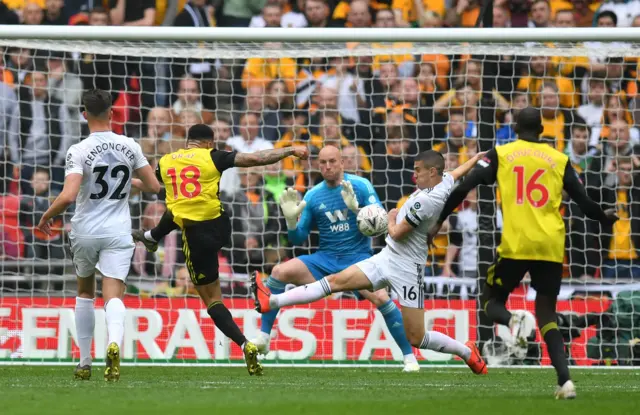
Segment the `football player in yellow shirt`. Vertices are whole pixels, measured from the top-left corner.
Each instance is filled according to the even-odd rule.
[[[510,327],[516,338],[516,344],[526,345],[526,339],[519,331],[522,321],[506,309],[505,304],[511,292],[516,289],[527,272],[531,275],[531,285],[537,292],[535,308],[536,316],[542,337],[547,345],[549,356],[558,376],[557,399],[571,399],[576,397],[575,386],[571,380],[565,355],[563,338],[556,323],[556,301],[560,291],[565,250],[565,225],[559,210],[562,200],[563,189],[576,202],[587,217],[608,225],[618,220],[613,210],[603,211],[586,193],[566,155],[539,141],[539,137],[543,129],[540,110],[529,106],[520,112],[516,126],[517,140],[490,150],[465,180],[450,195],[436,225],[430,230],[429,235],[435,235],[446,218],[464,199],[470,190],[481,184],[490,185],[497,182],[502,201],[503,231],[496,261],[488,270],[487,280],[481,296],[481,302],[487,315],[495,322]]]

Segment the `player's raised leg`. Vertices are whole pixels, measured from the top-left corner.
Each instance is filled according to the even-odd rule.
[[[420,368],[411,345],[408,340],[406,335],[401,312],[396,305],[390,298],[386,289],[381,289],[374,292],[363,290],[359,291],[360,295],[375,305],[382,315],[389,330],[392,336],[402,351],[404,364],[403,372],[418,372]]]
[[[272,294],[279,294],[284,293],[287,284],[294,284],[298,286],[314,282],[315,279],[306,264],[300,258],[294,258],[284,263],[276,265],[267,279],[264,284]],[[256,338],[251,340],[258,348],[261,354],[265,354],[269,352],[270,335],[279,311],[277,307],[263,314],[262,313],[260,331]],[[255,274],[253,279],[260,279],[259,275]]]
[[[142,242],[149,252],[155,252],[158,248],[158,242],[172,231],[180,228],[173,220],[173,216],[169,210],[166,210],[162,216],[157,226],[150,230],[136,230],[132,231],[132,236],[136,242]]]
[[[273,295],[260,279],[252,278],[252,288],[254,295],[256,310],[261,313],[291,305],[306,304],[316,301],[336,292],[353,291],[368,289],[372,287],[371,283],[367,277],[356,265],[353,265],[337,274],[333,274],[312,283],[303,285],[278,295]]]

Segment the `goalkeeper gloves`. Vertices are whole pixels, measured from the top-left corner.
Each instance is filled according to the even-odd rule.
[[[341,183],[342,188],[341,193],[344,202],[349,209],[357,215],[359,210],[359,204],[355,193],[352,185],[348,180],[343,180]]]
[[[298,201],[298,194],[296,190],[292,188],[288,188],[283,193],[280,200],[280,206],[286,221],[287,228],[290,230],[295,230],[297,226],[298,217],[306,205],[306,201]]]

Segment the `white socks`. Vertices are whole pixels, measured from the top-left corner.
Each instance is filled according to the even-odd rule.
[[[145,231],[144,234],[145,239],[149,240],[147,241],[157,242],[151,235],[151,231],[149,230],[150,231]]]
[[[310,303],[323,298],[331,294],[331,290],[328,282],[325,277],[323,279],[307,285],[297,287],[284,293],[270,296],[269,304],[272,309],[281,308],[287,306]]]
[[[108,334],[108,344],[115,342],[120,348],[122,344],[124,332],[124,323],[126,312],[125,306],[121,299],[117,298],[111,298],[105,306],[107,328]]]
[[[91,353],[91,347],[95,324],[94,299],[91,299],[76,297],[75,314],[75,321],[77,334],[77,338],[80,351],[80,366],[91,365],[92,360]]]
[[[444,334],[434,331],[427,331],[421,343],[419,348],[433,350],[439,352],[453,354],[460,357],[466,361],[471,357],[471,349],[462,343]]]

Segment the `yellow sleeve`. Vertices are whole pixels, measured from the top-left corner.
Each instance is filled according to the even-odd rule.
[[[347,19],[347,16],[350,10],[350,7],[349,2],[342,1],[337,4],[337,5],[334,10],[332,18],[335,20],[343,20]]]
[[[361,170],[367,173],[369,173],[372,171],[372,167],[371,162],[369,158],[364,149],[360,146],[357,147],[357,148],[360,155],[360,166]]]

